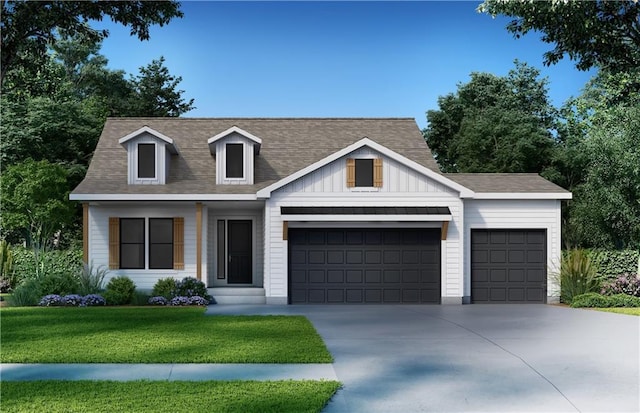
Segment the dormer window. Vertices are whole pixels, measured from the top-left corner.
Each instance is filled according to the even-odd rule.
[[[227,143],[225,148],[226,156],[226,179],[240,179],[244,178],[244,145],[241,143]]]
[[[261,139],[246,131],[236,126],[232,127],[208,139],[208,143],[211,154],[216,158],[216,184],[229,185],[250,185],[254,184],[254,179],[255,161],[260,151],[261,143]]]
[[[143,127],[119,139],[119,143],[124,147],[128,154],[128,185],[161,185],[165,184],[169,173],[171,156],[179,154],[176,146],[171,138],[147,126]]]
[[[156,145],[152,143],[141,143],[137,145],[138,157],[138,179],[152,179],[156,178]]]

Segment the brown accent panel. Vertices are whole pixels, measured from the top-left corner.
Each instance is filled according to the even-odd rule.
[[[83,213],[83,225],[82,229],[83,241],[83,262],[88,265],[89,241],[89,203],[82,203]]]
[[[446,240],[447,238],[449,221],[444,221],[442,222],[441,235],[441,240]]]
[[[347,177],[347,184],[346,182],[347,187],[352,188],[350,187],[355,187],[355,159],[351,158],[346,159]]]
[[[120,227],[118,217],[110,217],[109,220],[109,269],[119,269],[119,249],[120,235],[119,231]]]
[[[173,243],[174,267],[175,270],[184,270],[184,217],[173,217],[173,233],[174,238]]]
[[[283,221],[283,240],[288,240],[288,221]]]
[[[201,281],[202,278],[202,203],[197,202],[196,205],[196,278]]]
[[[379,188],[383,186],[383,163],[382,158],[378,158],[374,159],[373,181],[373,186]]]

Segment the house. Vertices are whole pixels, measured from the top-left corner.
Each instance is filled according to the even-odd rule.
[[[133,279],[139,289],[150,290],[159,278],[192,276],[204,281],[219,303],[432,303],[436,304],[556,302],[560,291],[553,275],[558,266],[561,247],[561,201],[572,198],[570,193],[535,174],[441,174],[413,118],[330,119],[316,118],[192,118],[109,118],[105,125],[86,176],[69,197],[83,204],[84,261],[110,268],[110,276],[125,275]]]

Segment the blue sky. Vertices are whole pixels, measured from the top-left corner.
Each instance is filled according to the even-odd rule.
[[[151,40],[143,42],[129,35],[129,30],[106,21],[93,25],[108,28],[111,35],[104,41],[101,53],[107,57],[111,68],[138,74],[138,68],[163,55],[171,74],[183,76],[180,86],[186,98],[194,98],[197,108],[184,116],[191,117],[413,117],[421,128],[426,126],[425,111],[438,108],[437,97],[455,91],[457,82],[468,82],[470,72],[488,72],[503,76],[511,69],[516,58],[538,68],[549,80],[550,97],[557,107],[570,96],[576,96],[593,73],[579,72],[568,58],[551,67],[543,67],[543,53],[552,47],[540,41],[538,34],[532,33],[516,40],[504,29],[509,19],[492,17],[475,12],[478,2],[217,2],[194,1],[181,3],[185,18],[173,20],[168,26],[151,28]]]

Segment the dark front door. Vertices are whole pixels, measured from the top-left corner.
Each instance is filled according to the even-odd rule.
[[[228,284],[252,284],[252,221],[248,220],[230,220],[228,223]]]

